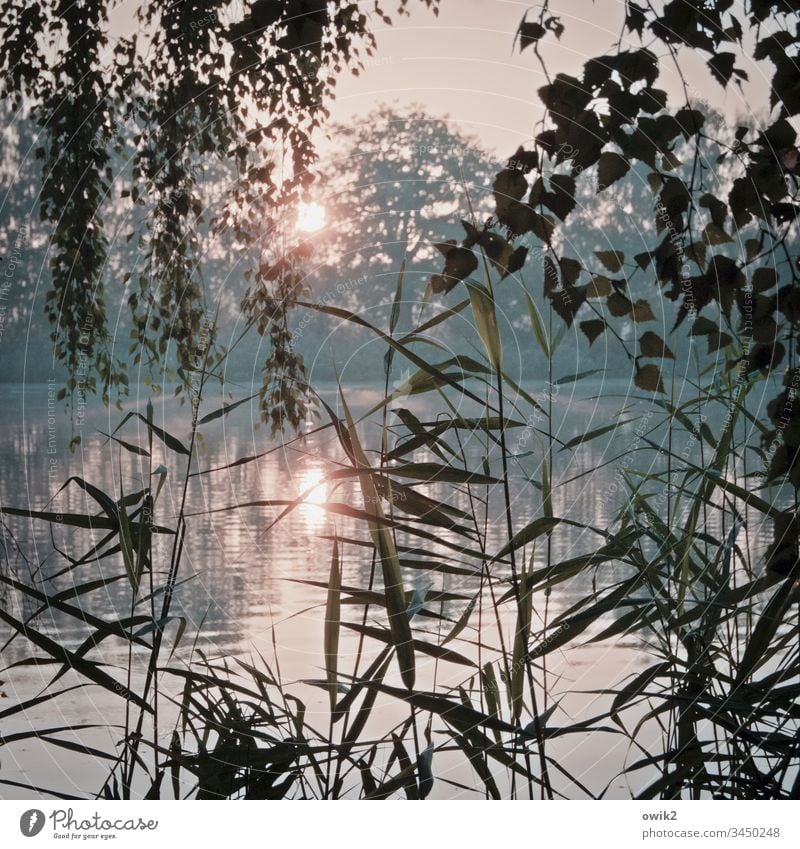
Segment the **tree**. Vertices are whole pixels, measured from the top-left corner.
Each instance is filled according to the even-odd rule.
[[[419,106],[399,111],[385,104],[373,110],[358,125],[332,126],[330,132],[342,154],[323,163],[315,195],[322,197],[331,223],[323,241],[316,242],[315,259],[339,275],[359,276],[366,271],[396,273],[402,259],[429,261],[435,254],[434,244],[466,204],[466,192],[470,191],[474,202],[486,210],[485,187],[491,180],[492,168],[491,158],[476,139],[451,126],[448,118],[431,117]]]
[[[434,291],[446,280],[448,291],[471,274],[482,251],[506,274],[514,272],[508,259],[515,255],[520,269],[535,256],[543,278],[543,296],[569,326],[577,320],[590,342],[622,320],[641,325],[634,363],[636,385],[644,392],[663,392],[660,365],[669,349],[645,324],[653,315],[648,297],[632,297],[628,282],[637,274],[678,305],[674,330],[688,326],[691,337],[707,339],[709,352],[724,349],[729,368],[739,369],[739,394],[749,379],[786,365],[785,390],[768,408],[774,428],[764,447],[782,435],[782,446],[769,457],[768,481],[786,474],[800,488],[800,410],[791,406],[800,375],[794,356],[800,331],[800,270],[794,236],[798,212],[798,152],[792,120],[800,111],[797,68],[800,33],[791,27],[800,6],[795,0],[750,0],[744,23],[729,0],[711,0],[701,5],[672,0],[643,6],[627,1],[624,34],[612,52],[589,59],[578,72],[552,75],[543,67],[548,83],[538,91],[545,112],[534,147],[518,150],[495,179],[495,213],[480,230],[468,225],[460,243],[451,246],[443,273],[430,279]],[[613,241],[582,261],[570,255],[560,232],[575,213],[579,182],[592,180],[599,195],[639,174],[646,178],[652,195],[648,244],[632,256]],[[747,123],[720,137],[704,103],[691,99],[685,79],[683,102],[672,104],[656,85],[664,62],[680,67],[680,57],[688,51],[703,57],[716,84],[725,88],[748,78],[740,64],[753,44],[751,59],[774,65],[769,92],[769,116],[762,127]],[[560,37],[563,25],[544,2],[536,19],[525,18],[519,29],[519,46],[542,60],[537,46],[544,38]],[[517,252],[532,239],[538,247],[523,259]],[[709,145],[723,151],[709,161]],[[792,425],[778,429],[778,423],[787,415]],[[724,162],[726,180],[716,179]]]
[[[88,360],[93,372],[85,381],[88,392],[99,382],[105,399],[113,386],[123,391],[127,380],[123,358],[113,357],[106,313],[108,239],[103,212],[122,175],[114,171],[111,158],[128,135],[135,146],[124,192],[131,214],[139,218],[142,263],[125,288],[138,337],[132,346],[134,361],[161,368],[173,344],[184,385],[190,385],[207,332],[209,305],[204,302],[203,273],[198,257],[198,231],[205,222],[197,184],[206,164],[223,160],[236,172],[225,211],[216,222],[248,245],[268,237],[277,210],[293,202],[312,179],[309,169],[315,159],[312,136],[322,121],[338,75],[375,49],[370,16],[359,3],[342,0],[254,0],[238,12],[223,0],[183,0],[165,6],[152,0],[136,8],[136,34],[115,38],[103,0],[67,4],[56,0],[4,0],[0,5],[2,93],[17,107],[29,106],[40,130],[43,171],[40,211],[50,228],[52,285],[47,306],[57,358],[68,368],[67,391],[75,391],[79,364]],[[258,321],[259,330],[280,336],[281,316],[297,282],[280,262],[262,262],[255,268],[245,308],[269,312],[269,322]],[[278,395],[265,393],[265,415],[272,416],[269,398],[285,401],[285,415],[293,423],[302,415],[301,403],[276,375]],[[373,0],[371,12],[388,22],[381,0]],[[302,362],[288,362],[290,373],[302,375]],[[438,0],[421,0],[436,11]],[[400,0],[399,11],[405,12],[409,0]],[[282,368],[281,357],[269,367]]]

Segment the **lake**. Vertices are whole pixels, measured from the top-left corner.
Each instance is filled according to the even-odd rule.
[[[174,611],[187,625],[175,659],[186,659],[194,645],[209,657],[278,655],[282,677],[305,702],[309,723],[323,725],[328,717],[327,693],[302,682],[324,677],[322,644],[325,589],[304,582],[327,582],[333,536],[366,540],[365,523],[325,508],[331,501],[359,510],[365,506],[352,481],[324,483],[324,475],[346,458],[332,428],[278,449],[265,428],[257,428],[257,408],[248,403],[205,427],[199,458],[201,470],[222,469],[242,457],[268,453],[253,462],[193,477],[187,492],[188,533]],[[59,491],[66,480],[75,475],[116,496],[143,487],[147,473],[145,462],[102,435],[112,433],[125,414],[92,401],[75,430],[46,385],[0,386],[1,506],[70,512],[99,511],[75,483]],[[663,412],[646,400],[636,400],[627,381],[591,379],[550,388],[543,382],[529,382],[525,388],[536,400],[552,397],[554,437],[565,443],[619,420],[619,429],[576,448],[555,453],[552,468],[553,515],[606,529],[626,500],[619,472],[647,470],[636,458],[641,436]],[[616,620],[612,610],[576,641],[579,648],[551,653],[546,662],[547,697],[542,711],[558,702],[556,713],[575,721],[601,713],[609,695],[595,694],[654,663],[650,647],[637,635],[586,643]],[[58,528],[52,538],[48,524],[6,515],[6,570],[55,592],[98,576],[98,563],[66,571],[63,552],[79,557],[88,547],[85,533]],[[79,795],[95,793],[107,773],[103,760],[27,740],[4,747],[0,777]],[[624,736],[596,733],[555,739],[547,748],[594,796],[606,788],[606,798],[628,798],[635,789],[616,777],[626,762],[640,757]],[[3,721],[4,736],[35,726],[119,722],[125,705],[98,688],[88,686]],[[509,449],[517,456],[511,471],[514,524],[517,530],[541,513],[540,477],[544,438],[534,429],[547,427],[543,419],[509,432]],[[35,653],[17,637],[4,648],[0,709],[44,691],[53,672],[53,666],[7,666]],[[186,465],[155,440],[153,465],[167,469],[155,514],[157,523],[171,525],[180,507]],[[468,798],[479,784],[451,752],[434,759],[434,798]],[[534,631],[570,607],[591,586],[589,571],[534,599]],[[435,573],[432,588],[458,596],[440,611],[453,620],[478,588],[477,576]],[[551,536],[551,561],[558,562],[597,549],[599,537],[586,531],[558,531]],[[189,433],[190,409],[166,398],[154,401],[156,423],[184,441]],[[370,560],[357,545],[342,545],[342,584],[364,588],[369,580]],[[488,551],[507,541],[499,487],[487,487]],[[76,646],[86,633],[60,615],[47,610],[36,617],[35,627]],[[466,438],[465,452],[476,470],[496,468],[497,452],[473,436]],[[360,415],[383,397],[378,388],[348,388],[347,403]],[[126,582],[106,586],[107,617],[126,612],[129,596]],[[465,678],[463,668],[436,669],[429,658],[420,660],[422,680],[437,674],[439,687]],[[97,652],[113,674],[126,663],[127,648],[108,639]],[[748,545],[758,555],[768,543],[771,526],[749,516]],[[421,419],[436,414],[427,400],[398,398],[390,408],[407,407]],[[145,428],[133,418],[116,436],[146,446]],[[80,738],[113,751],[118,738],[106,728]],[[306,492],[306,501],[275,522],[285,508],[262,503],[294,499]],[[448,550],[449,531],[427,543],[425,555]],[[688,439],[682,456],[702,465],[701,445]],[[557,777],[561,791],[575,799],[587,794],[563,777]],[[144,386],[139,397],[126,401],[124,411],[145,411]],[[168,563],[169,538],[160,539],[155,561]],[[433,498],[442,497],[453,488],[431,483],[424,491]],[[449,503],[468,510],[470,496],[463,488]],[[342,664],[354,650],[355,637],[341,639]],[[432,574],[407,572],[407,586],[424,588],[421,579]],[[26,791],[5,785],[0,798],[25,798]],[[612,563],[603,574],[609,582],[627,574]],[[204,399],[201,416],[221,406],[222,398]],[[34,611],[7,598],[11,610],[21,617]],[[338,404],[334,387],[324,387],[321,394],[334,407]],[[545,544],[535,552],[535,568],[547,562]],[[111,558],[101,568],[116,576],[122,569]],[[75,431],[83,436],[74,453],[66,449]],[[469,639],[453,642],[458,651],[470,653]],[[421,545],[400,534],[400,544]],[[720,424],[713,416],[707,419],[712,430]]]

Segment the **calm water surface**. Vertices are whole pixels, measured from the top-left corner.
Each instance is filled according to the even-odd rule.
[[[332,428],[244,465],[194,477],[189,485],[187,547],[173,613],[186,618],[187,628],[177,655],[187,657],[193,641],[209,656],[263,654],[271,658],[275,639],[282,676],[307,703],[309,722],[322,728],[327,722],[327,694],[301,682],[322,676],[322,622],[326,591],[302,581],[327,582],[331,552],[330,534],[365,540],[365,524],[324,509],[331,500],[359,509],[364,506],[351,481],[334,487],[321,479],[345,459]],[[148,474],[145,463],[105,438],[121,421],[123,413],[90,403],[79,428],[49,403],[47,385],[0,387],[1,505],[68,512],[99,512],[83,490],[74,484],[59,490],[70,476],[79,476],[111,494],[141,489]],[[563,443],[615,421],[624,422],[613,435],[555,454],[552,471],[554,515],[607,528],[625,499],[617,475],[621,469],[645,471],[654,456],[634,453],[636,428],[662,414],[646,402],[631,400],[627,381],[584,382],[562,386],[554,398],[553,433]],[[647,646],[634,636],[554,653],[548,660],[549,705],[558,700],[560,723],[601,713],[608,697],[591,695],[654,663]],[[7,516],[6,546],[12,569],[24,580],[44,581],[54,591],[121,570],[111,559],[64,572],[67,561],[55,549],[79,558],[90,546],[85,532],[51,531],[48,524]],[[96,759],[26,741],[4,749],[0,777],[82,794],[94,792],[104,777],[106,765]],[[595,794],[610,784],[607,796],[627,798],[632,790],[614,775],[637,756],[622,736],[596,735],[567,737],[550,743],[547,750]],[[207,471],[276,448],[265,429],[256,429],[257,409],[246,404],[205,428],[199,467]],[[65,697],[4,721],[4,735],[33,726],[122,721],[121,703],[96,687],[72,690]],[[544,437],[531,428],[509,431],[509,448],[519,457],[512,465],[515,528],[541,514],[541,494],[530,481],[540,479]],[[34,653],[18,637],[3,650],[3,705],[38,694],[46,685],[54,667],[6,667]],[[153,466],[166,469],[155,521],[171,525],[182,497],[186,463],[155,440]],[[538,627],[575,603],[589,589],[588,576],[561,583],[547,600],[540,592],[535,602]],[[594,550],[600,538],[592,533],[556,530],[550,543],[553,563]],[[156,423],[187,442],[190,408],[172,401],[156,401]],[[361,547],[343,547],[343,585],[366,587],[371,566]],[[408,586],[432,574],[435,587],[470,599],[478,584],[475,577],[408,572]],[[41,613],[36,626],[75,646],[86,634],[63,618]],[[488,550],[497,550],[506,540],[498,492],[489,491]],[[108,586],[101,615],[124,614],[130,599],[123,581]],[[477,781],[444,754],[434,764],[434,773],[474,787]],[[379,389],[349,389],[348,402],[355,412],[365,412],[381,398]],[[109,639],[94,656],[122,672],[127,653]],[[474,470],[481,470],[487,446],[465,435],[465,449]],[[132,418],[117,436],[142,445],[148,444],[143,425]],[[423,421],[436,414],[417,398],[406,398],[392,406],[409,408]],[[263,502],[294,498],[309,492],[306,502],[275,523],[284,508]],[[438,670],[439,685],[461,683],[465,668]],[[752,524],[748,543],[763,549],[768,528]],[[112,751],[118,736],[104,729],[89,734]],[[155,569],[167,568],[169,541],[162,537]],[[467,795],[437,780],[433,794],[444,797]],[[681,451],[694,462],[702,461],[699,445],[689,440]],[[434,484],[424,489],[432,497],[446,497],[452,488]],[[145,410],[146,396],[126,402],[124,412]],[[546,385],[532,383],[526,389],[544,404]],[[73,432],[81,432],[82,445],[72,453],[66,449]],[[446,616],[457,619],[465,601],[445,606]],[[469,497],[462,491],[450,503],[469,511]],[[610,584],[624,573],[610,565],[602,577]],[[201,416],[222,405],[219,398],[203,401]],[[355,645],[343,637],[341,669]],[[26,796],[26,791],[0,787],[0,797]],[[562,791],[574,798],[585,794],[565,781]],[[612,612],[597,623],[595,634],[615,621]],[[430,542],[423,553],[448,552],[440,543]],[[33,612],[5,598],[18,617]],[[541,545],[535,555],[537,567],[545,564],[546,547]],[[487,463],[497,471],[496,448],[490,448]],[[363,430],[364,442],[375,447],[373,431]],[[422,661],[421,683],[434,672]],[[420,541],[401,536],[399,542],[420,547]],[[335,407],[334,390],[322,394]],[[461,642],[456,650],[469,654],[469,645]],[[545,429],[543,420],[528,423]]]

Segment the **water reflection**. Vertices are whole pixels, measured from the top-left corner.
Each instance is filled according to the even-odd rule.
[[[325,523],[327,514],[323,506],[328,498],[328,487],[325,477],[325,470],[321,467],[316,466],[304,469],[297,480],[298,496],[303,498],[300,511],[308,526],[308,532],[312,533],[319,530]]]
[[[333,529],[349,541],[341,547],[343,584],[366,588],[372,569],[365,524],[324,509],[329,500],[364,509],[354,481],[326,483],[325,475],[346,459],[331,429],[288,449],[265,454],[272,446],[262,431],[257,432],[245,404],[206,433],[200,468],[217,471],[191,478],[187,496],[188,529],[185,559],[173,612],[187,619],[186,645],[199,635],[199,645],[209,654],[271,652],[274,636],[286,680],[318,678],[322,664],[322,618],[325,590],[310,583],[327,581]],[[66,451],[68,423],[57,432],[58,453],[47,456],[50,435],[43,419],[21,419],[18,403],[0,405],[2,477],[0,481],[1,505],[100,513],[85,491],[74,485],[58,491],[69,475],[77,475],[109,492],[131,491],[148,478],[149,466],[143,458],[121,451],[97,431],[113,432],[122,415],[99,408],[87,411],[83,448],[72,455]],[[629,461],[634,426],[648,411],[630,408],[624,418],[633,422],[614,434],[555,455],[551,470],[553,514],[605,529],[626,500],[616,475],[639,461]],[[653,662],[637,636],[552,654],[547,666],[552,698],[574,717],[592,711],[592,704],[578,692],[606,688]],[[53,535],[44,523],[6,517],[30,562],[15,565],[25,579],[43,580],[56,591],[91,580],[123,574],[116,558],[71,567],[66,555],[77,561],[103,534],[61,527]],[[434,608],[455,622],[476,591],[475,560],[455,553],[452,545],[465,545],[464,538],[444,529],[429,540],[405,531],[397,536],[404,558],[429,562],[451,556],[464,568],[448,573],[406,569],[407,587],[420,589],[431,578],[430,591],[462,596]],[[615,420],[621,403],[584,386],[587,401],[566,392],[554,399],[556,433],[564,443]],[[512,502],[516,530],[541,513],[542,442],[534,436],[519,445],[512,469]],[[444,484],[425,484],[418,491],[470,513],[476,497],[486,499],[487,549],[495,552],[505,541],[501,488],[486,487],[478,493]],[[585,571],[558,586],[546,602],[549,622],[593,589],[593,580],[606,587],[623,576],[620,565],[609,563],[599,576]],[[155,521],[171,526],[183,496],[185,466],[154,440],[153,469],[163,462],[168,470]],[[560,743],[558,749],[577,775],[594,786],[602,786],[622,763],[604,761],[604,753]],[[557,532],[550,539],[550,560],[556,563],[597,549],[600,539],[589,531]],[[475,432],[465,435],[467,461],[472,470],[498,470],[499,457],[496,445]],[[74,647],[87,636],[73,621],[54,616],[38,623]],[[105,588],[106,617],[124,613],[131,601],[125,580],[116,580]],[[14,697],[28,696],[42,688],[47,679],[20,668],[6,686]],[[163,404],[158,411],[158,424],[183,439],[186,432],[186,411]],[[154,561],[159,572],[169,563],[172,539],[158,538]],[[326,710],[324,693],[310,688],[304,695],[310,716]],[[754,554],[764,547],[766,526],[751,519],[749,540]],[[124,663],[123,645],[109,640],[102,645],[103,661]],[[355,412],[372,407],[378,396],[365,389],[350,399]],[[424,422],[436,416],[418,397],[403,402]],[[622,612],[609,612],[584,634],[587,640],[611,625]],[[4,653],[4,666],[30,652],[18,639]],[[41,408],[47,387],[26,387],[30,407]],[[121,437],[146,445],[146,434],[133,422]],[[537,547],[534,569],[547,564],[547,545]],[[353,646],[343,637],[340,654],[347,665]],[[419,614],[413,624],[423,632],[434,621]],[[536,600],[536,627],[543,625],[544,600]],[[292,500],[302,496],[303,502],[277,522]],[[231,465],[241,457],[263,455],[249,464]],[[469,641],[477,638],[472,622],[462,635]],[[699,463],[699,444],[685,456]],[[637,468],[642,472],[653,459],[653,452]],[[348,616],[362,610],[349,605]],[[439,461],[432,453],[419,459]]]

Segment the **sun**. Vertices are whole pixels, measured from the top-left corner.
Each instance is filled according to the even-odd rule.
[[[323,206],[314,202],[309,203],[303,202],[299,205],[297,224],[298,229],[304,232],[312,233],[320,230],[325,226],[326,218],[325,210]]]

